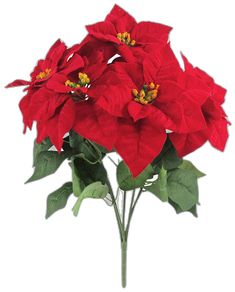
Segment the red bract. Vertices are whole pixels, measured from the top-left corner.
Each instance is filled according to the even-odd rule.
[[[137,23],[135,19],[123,9],[116,4],[104,21],[86,27],[90,35],[105,42],[110,42],[116,45],[117,51],[123,56],[126,61],[133,61],[136,57],[140,58],[142,56],[149,46],[154,47],[152,46],[160,47],[164,46],[168,41],[168,35],[172,28],[168,26],[161,24],[150,22],[143,22]]]
[[[204,96],[204,102],[202,102],[202,110],[206,123],[206,128],[199,131],[193,131],[190,133],[182,135],[183,134],[174,133],[170,134],[170,138],[179,154],[181,156],[188,154],[200,147],[208,140],[216,149],[223,151],[225,147],[228,136],[227,126],[229,123],[221,106],[224,101],[224,97],[226,93],[225,89],[215,83],[213,79],[206,73],[197,67],[195,68],[189,63],[187,59],[183,56],[185,71],[179,75],[179,81],[193,98],[201,101],[201,97]]]
[[[45,59],[43,60],[39,60],[36,66],[33,71],[30,75],[31,77],[31,81],[27,81],[18,79],[7,85],[6,87],[25,86],[25,85],[34,86],[40,86],[54,74],[58,69],[60,65],[61,59],[66,50],[66,46],[61,40],[57,40],[52,46],[48,52]]]
[[[134,176],[138,175],[160,152],[165,142],[167,135],[165,130],[169,129],[177,133],[185,133],[194,132],[205,128],[206,124],[201,109],[201,105],[205,98],[197,101],[192,98],[177,81],[178,76],[180,69],[179,65],[169,45],[168,45],[152,58],[145,58],[142,65],[134,63],[117,62],[110,65],[106,72],[96,83],[95,90],[90,90],[90,96],[95,100],[97,104],[105,110],[111,115],[118,118],[119,131],[117,140],[115,144],[115,148],[128,165]]]
[[[72,129],[82,136],[100,144],[110,150],[115,149],[122,157],[130,168],[133,176],[137,176],[161,152],[167,137],[167,129],[171,132],[169,136],[179,155],[183,156],[195,150],[209,140],[212,145],[220,150],[224,149],[228,137],[227,128],[228,122],[221,106],[224,101],[225,89],[215,83],[210,76],[198,68],[194,68],[183,55],[185,70],[181,69],[168,41],[168,37],[171,30],[170,26],[149,22],[143,22],[137,23],[135,19],[116,4],[104,21],[87,26],[88,34],[81,43],[68,48],[59,40],[52,46],[44,60],[40,60],[31,75],[31,81],[17,80],[8,85],[8,87],[25,85],[28,92],[23,98],[20,103],[25,129],[30,128],[36,120],[38,133],[37,139],[39,143],[48,136],[59,152],[61,151],[64,135]]]

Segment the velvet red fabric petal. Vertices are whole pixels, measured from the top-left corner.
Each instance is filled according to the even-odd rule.
[[[84,67],[84,63],[83,59],[80,55],[76,54],[72,56],[64,67],[62,71],[61,72],[66,75],[74,71],[79,70],[79,69]]]
[[[226,89],[215,83],[213,78],[205,72],[199,68],[197,67],[194,68],[189,62],[187,58],[182,54],[182,56],[184,63],[185,68],[185,72],[190,75],[197,78],[197,82],[201,82],[200,88],[206,90],[210,93],[209,96],[213,97],[217,103],[218,102],[220,105],[224,102],[224,98],[226,93]],[[187,87],[191,87],[190,85]]]
[[[93,82],[102,75],[105,70],[107,66],[107,64],[105,63],[100,63],[98,64],[92,64],[88,66],[84,67],[84,70],[82,72],[86,73],[89,77],[91,81],[92,84]]]
[[[88,58],[90,64],[102,63],[103,62],[108,62],[110,58],[116,54],[117,53],[117,49],[113,44],[113,43],[108,42],[104,42],[90,35],[88,35],[82,42],[79,49],[77,53],[78,53],[83,57],[87,57],[87,60]]]
[[[62,42],[59,38],[52,46],[46,56],[46,60],[47,59],[51,60],[53,66],[57,65],[61,59],[64,53],[67,48],[64,42]]]
[[[151,53],[153,54],[146,55],[146,57],[143,62],[144,73],[144,77],[146,82],[152,82],[153,80],[158,83],[161,84],[162,81],[170,80],[173,81],[177,81],[179,72],[181,71],[179,63],[174,54],[169,44],[168,43],[165,47],[158,51],[158,47],[152,47],[156,49]]]
[[[162,24],[150,22],[141,22],[136,25],[132,31],[132,38],[136,40],[138,44],[139,43],[145,43],[143,44],[153,43],[157,41],[160,41],[165,44],[168,42],[169,34],[172,29],[171,27]]]
[[[185,134],[181,134],[173,133],[169,134],[170,139],[174,146],[179,156],[182,157],[194,151],[203,145],[208,139],[208,128],[204,130],[193,133]]]
[[[22,79],[18,79],[14,81],[5,86],[5,88],[9,88],[13,87],[22,86],[30,85],[30,82],[29,81],[21,80]]]
[[[97,143],[105,147],[110,150],[112,150],[115,142],[117,138],[117,124],[116,119],[101,108],[96,105],[90,101],[82,102],[76,104],[77,111],[75,124],[73,129],[80,135]]]
[[[126,32],[130,32],[136,24],[136,22],[134,18],[132,16],[119,6],[115,4],[111,11],[107,16],[105,20],[110,22],[113,23],[116,28],[117,31],[121,33]]]
[[[116,36],[118,32],[116,30],[114,26],[111,22],[98,22],[98,23],[91,25],[86,26],[86,28],[90,35],[91,35],[103,41],[111,41],[115,43],[119,44],[120,42]]]
[[[67,95],[63,94],[56,93],[50,90],[45,88],[41,88],[32,95],[29,105],[30,116],[32,120],[34,120],[38,121],[44,119],[48,119],[53,116],[56,110],[65,102],[68,97]]]
[[[37,122],[37,135],[36,142],[40,144],[41,143],[48,137],[47,133],[47,129],[45,121],[39,121],[41,122]]]
[[[175,125],[174,130],[175,131],[179,133],[186,133],[198,131],[206,127],[206,122],[200,107],[194,102],[186,98],[184,98],[181,94],[181,100],[174,101],[170,103],[162,103],[158,102],[157,105],[159,109],[173,121],[174,125]]]
[[[64,93],[70,92],[71,90],[71,88],[65,85],[66,80],[68,80],[68,77],[65,75],[60,73],[56,73],[46,84],[46,87],[51,90],[55,92]]]
[[[117,73],[116,75],[116,79],[121,80],[122,83],[127,86],[130,87],[131,90],[135,88],[137,89],[141,89],[145,82],[143,74],[143,66],[139,64],[133,63],[119,62],[113,63],[115,64],[110,65],[109,70]],[[109,74],[108,71],[107,74]]]
[[[226,89],[219,85],[215,84],[213,92],[213,94],[212,94],[214,98],[220,105],[224,103],[225,99],[226,91],[227,93]]]
[[[24,130],[23,132],[25,133],[27,128],[31,129],[33,124],[33,120],[30,114],[29,105],[31,99],[32,93],[30,92],[23,97],[19,103],[19,107],[23,116]]]
[[[58,152],[61,152],[62,147],[63,143],[63,139],[64,135],[72,129],[75,121],[75,116],[76,110],[74,101],[72,99],[68,99],[64,104],[60,111],[54,115],[54,116],[47,120],[43,122],[39,123],[38,130],[38,141],[40,141],[43,137],[48,136],[53,145],[55,146]]]
[[[137,120],[145,118],[147,117],[155,112],[155,110],[158,110],[155,107],[149,104],[145,105],[141,105],[141,104],[133,100],[128,105],[128,111],[131,117],[133,118],[134,122],[139,121]]]
[[[211,121],[211,119],[208,123],[209,133],[209,140],[212,146],[216,148],[221,151],[224,151],[225,147],[228,137],[228,132],[227,125],[228,127],[228,122],[224,117],[223,119],[215,121]]]
[[[75,103],[70,97],[63,105],[63,106],[58,115],[58,126],[57,124],[58,130],[58,142],[57,149],[60,151],[63,144],[63,139],[64,135],[72,129],[74,125],[75,121],[76,113],[76,108]]]
[[[107,87],[106,86],[103,90],[99,90],[99,87],[94,88],[99,92],[103,91],[102,92],[96,103],[98,105],[110,114],[117,117],[125,117],[128,115],[127,112],[127,106],[132,99],[133,99],[131,90],[129,87],[123,86],[121,88],[121,84],[120,83],[120,87],[111,85]]]
[[[140,120],[136,123],[133,123],[132,120],[124,119],[119,119],[118,139],[115,144],[115,148],[120,155],[128,166],[133,176],[135,177],[141,173],[153,160],[160,152],[165,142],[167,136],[164,129],[155,125],[151,118],[145,118],[147,119]]]

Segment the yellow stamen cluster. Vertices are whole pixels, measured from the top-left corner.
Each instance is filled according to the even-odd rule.
[[[86,73],[82,73],[80,72],[79,71],[78,76],[79,81],[77,82],[73,82],[70,80],[66,80],[65,83],[66,86],[77,89],[77,88],[84,87],[88,85],[89,85],[90,81],[90,79]]]
[[[69,80],[68,79],[65,83],[66,86],[73,88],[80,88],[80,84],[79,84],[75,82],[73,82]]]
[[[80,72],[78,73],[79,83],[81,86],[85,86],[89,84],[90,83],[90,79],[86,73],[82,73]]]
[[[150,103],[157,98],[158,94],[158,92],[160,85],[156,84],[155,85],[152,81],[149,85],[144,85],[142,89],[139,92],[137,89],[133,89],[132,92],[132,93],[134,96],[135,97],[134,100],[139,103],[145,105],[149,103]]]
[[[51,69],[47,68],[48,69],[44,69],[46,70],[41,72],[36,76],[36,79],[42,79],[46,78],[50,75],[51,71]]]
[[[131,39],[130,33],[126,32],[122,32],[124,33],[119,33],[117,34],[117,38],[122,42],[129,46],[135,46],[136,42],[135,40]]]

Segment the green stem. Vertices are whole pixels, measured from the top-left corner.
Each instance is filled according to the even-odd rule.
[[[107,178],[106,182],[109,189],[109,191],[112,201],[114,209],[117,222],[119,231],[120,239],[121,241],[125,238],[124,234],[124,230],[122,224],[120,215],[119,210],[117,206],[115,197],[113,192],[112,187],[108,178]]]
[[[130,225],[130,224],[135,208],[138,201],[142,193],[143,189],[144,188],[140,188],[140,189],[135,201],[134,200],[134,194],[133,192],[132,200],[130,208],[128,220],[126,229],[125,234],[126,232],[126,239],[128,236]]]
[[[125,219],[126,205],[126,191],[124,191],[123,196],[123,203],[122,216],[122,220],[123,228],[125,231]]]
[[[127,272],[126,274],[127,268],[127,241],[125,240],[126,241],[122,241],[121,245],[122,255],[122,267],[121,265],[122,273],[122,287],[125,288],[126,286],[126,282],[127,276],[126,278]]]
[[[121,267],[122,283],[122,287],[124,288],[126,287],[127,279],[127,247],[128,235],[131,219],[133,215],[134,210],[138,201],[143,190],[142,187],[140,190],[135,201],[135,190],[133,190],[132,195],[129,212],[128,217],[127,225],[125,229],[125,224],[126,202],[126,191],[124,192],[123,197],[122,216],[122,220],[120,214],[121,214],[117,205],[115,197],[109,180],[108,177],[106,182],[109,188],[109,192],[111,197],[117,221],[120,236],[121,246]]]

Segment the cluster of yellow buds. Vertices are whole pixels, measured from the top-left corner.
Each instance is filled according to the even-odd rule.
[[[77,88],[84,87],[90,83],[90,79],[86,73],[83,73],[79,72],[78,75],[79,81],[77,82],[73,82],[70,80],[66,80],[65,83],[66,86],[77,89]]]
[[[71,80],[66,80],[65,83],[66,86],[73,88],[80,88],[80,84],[75,82],[69,81]]]
[[[86,73],[83,73],[79,72],[78,74],[79,82],[78,82],[81,86],[85,86],[89,84],[90,83],[90,79]]]
[[[133,89],[132,92],[135,98],[134,99],[135,101],[140,103],[141,104],[145,105],[150,103],[157,98],[158,94],[158,92],[160,85],[156,84],[152,82],[148,85],[144,85],[142,89],[139,92],[137,89]]]
[[[52,70],[48,68],[38,74],[36,77],[36,79],[42,79],[46,78],[50,75],[51,71]]]
[[[136,42],[136,41],[131,39],[130,33],[126,32],[122,32],[124,33],[119,33],[117,34],[117,38],[122,42],[129,46],[135,46]]]

